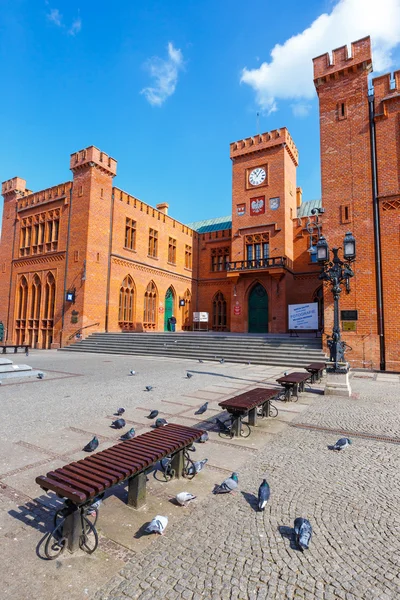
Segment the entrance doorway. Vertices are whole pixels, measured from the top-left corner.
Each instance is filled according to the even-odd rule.
[[[268,333],[268,296],[264,287],[258,282],[252,289],[249,296],[248,307],[248,333]]]
[[[165,310],[164,315],[164,331],[171,331],[171,328],[169,320],[173,315],[174,305],[174,293],[172,289],[173,288],[169,288],[166,293],[165,297],[164,310]]]

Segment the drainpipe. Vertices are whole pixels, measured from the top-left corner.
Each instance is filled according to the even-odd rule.
[[[13,233],[12,255],[10,267],[10,273],[9,288],[8,301],[7,324],[5,339],[6,343],[8,341],[9,333],[9,326],[10,312],[11,302],[12,282],[13,268],[14,264],[13,263],[15,247],[16,229],[17,218],[18,206],[18,199],[15,204],[14,232]]]
[[[371,141],[371,155],[373,203],[373,214],[374,230],[375,252],[376,286],[378,321],[378,330],[380,346],[380,370],[386,371],[385,353],[384,318],[383,290],[382,283],[381,239],[380,228],[380,221],[378,197],[378,174],[376,148],[376,141],[374,99],[374,95],[372,94],[368,97],[369,107],[370,141]]]
[[[105,326],[105,332],[108,332],[109,310],[110,281],[111,265],[112,240],[113,228],[113,221],[114,199],[114,192],[112,192],[111,200],[110,217],[110,228],[109,239],[108,260],[107,275],[106,298],[106,303]]]
[[[66,247],[65,267],[64,282],[64,289],[62,303],[62,325],[60,333],[60,349],[62,346],[62,334],[64,329],[65,315],[65,302],[67,287],[68,264],[69,254],[70,233],[71,225],[72,204],[72,200],[73,182],[71,183],[69,209],[68,222],[67,236]]]

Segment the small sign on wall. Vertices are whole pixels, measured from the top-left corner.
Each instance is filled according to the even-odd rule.
[[[260,197],[251,198],[250,201],[250,215],[255,216],[266,213],[265,212],[265,196],[258,196]]]
[[[315,330],[318,329],[318,303],[314,302],[315,303],[305,304],[288,305],[288,313],[289,329],[311,329]]]
[[[345,331],[356,331],[356,321],[344,321],[346,322],[342,322],[342,330]]]
[[[209,317],[209,313],[207,312],[194,312],[193,315],[193,322],[207,322],[208,324]]]
[[[235,304],[233,310],[235,316],[239,316],[241,313],[241,306],[238,300]]]

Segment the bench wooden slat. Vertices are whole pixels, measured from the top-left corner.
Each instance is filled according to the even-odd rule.
[[[59,481],[55,481],[51,478],[46,476],[38,476],[35,481],[41,488],[46,491],[50,490],[53,491],[59,495],[68,499],[77,504],[81,504],[87,499],[87,495],[61,483]]]
[[[80,477],[82,482],[95,487],[100,487],[99,493],[106,487],[110,487],[112,484],[107,481],[103,478],[92,474],[87,473],[81,466],[75,467],[71,465],[67,465],[61,468],[62,472],[67,474],[69,473],[76,478]],[[59,470],[57,468],[56,472]]]
[[[69,477],[60,473],[56,473],[55,471],[48,472],[48,477],[56,481],[59,481],[65,485],[69,486],[73,489],[85,493],[89,497],[93,497],[97,491],[92,487],[88,486],[78,481],[71,477]]]
[[[294,372],[279,378],[276,381],[280,383],[300,383],[304,382],[310,378],[310,373]]]
[[[246,412],[271,399],[279,393],[279,389],[273,388],[257,388],[255,389],[244,393],[219,403],[219,406],[228,410],[229,411]]]
[[[148,440],[143,439],[140,444],[133,445],[127,445],[127,450],[133,455],[137,454],[137,456],[145,456],[150,463],[152,460],[156,460],[158,455],[161,453],[162,455],[165,451],[165,443],[160,443],[158,440],[157,444],[152,443]]]
[[[129,454],[129,451],[125,451],[114,448],[107,449],[107,456],[108,458],[112,457],[120,464],[126,465],[130,470],[129,476],[130,474],[131,476],[134,472],[142,470],[148,467],[153,461],[139,457],[134,454]]]
[[[85,459],[83,459],[91,464],[97,465],[96,464],[108,466],[118,475],[118,479],[122,480],[129,476],[130,470],[128,469],[120,463],[116,464],[112,462],[112,457],[110,458],[102,454],[106,451],[103,451]]]
[[[85,465],[84,461],[79,461],[79,467],[82,471],[87,472],[89,476],[92,475],[97,475],[103,480],[109,482],[110,486],[116,484],[119,480],[117,476],[113,474],[104,467],[100,468],[101,467],[91,467],[86,463]],[[71,466],[75,467],[78,463],[74,462],[67,466]]]

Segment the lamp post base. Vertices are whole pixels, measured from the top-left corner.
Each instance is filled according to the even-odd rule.
[[[326,362],[326,385],[324,391],[324,395],[332,395],[350,397],[351,395],[351,388],[349,378],[349,367],[348,363],[337,363],[337,368],[330,362]]]

